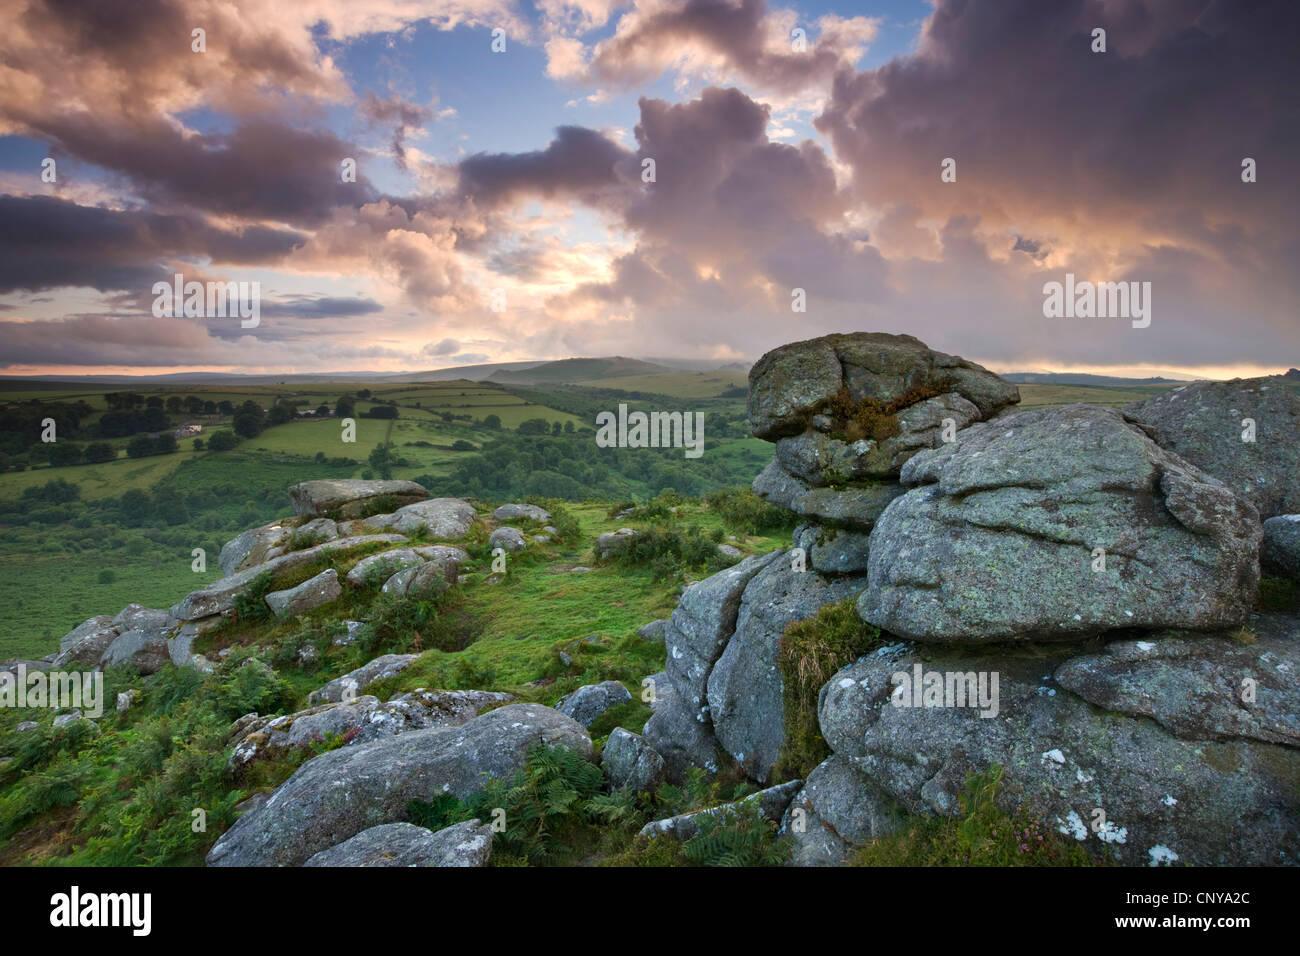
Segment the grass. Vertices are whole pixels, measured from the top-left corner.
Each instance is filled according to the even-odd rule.
[[[993,766],[983,773],[969,775],[959,798],[961,808],[958,815],[948,819],[912,817],[898,834],[873,841],[856,852],[850,862],[856,866],[1091,866],[1099,863],[1078,842],[1049,827],[1020,807],[1009,813],[998,804],[1003,778],[1002,767]]]
[[[790,624],[781,638],[778,657],[784,695],[785,744],[774,770],[774,779],[778,781],[806,777],[817,765],[830,756],[830,749],[820,734],[817,710],[820,691],[836,672],[870,651],[879,642],[880,630],[863,621],[857,612],[855,597],[836,604],[822,607],[816,616]]]
[[[26,488],[43,485],[50,480],[61,479],[81,485],[83,498],[93,499],[120,495],[128,489],[148,489],[173,473],[184,463],[202,456],[203,452],[194,452],[189,441],[181,442],[181,449],[175,453],[135,459],[122,457],[112,462],[55,467],[43,467],[20,472],[0,472],[0,497],[19,497]]]

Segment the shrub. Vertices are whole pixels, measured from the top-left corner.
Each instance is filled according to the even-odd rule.
[[[647,565],[658,575],[668,577],[685,570],[713,571],[720,569],[728,563],[719,553],[715,543],[698,528],[692,527],[680,532],[656,529],[643,530],[630,537],[609,559],[616,563],[631,565]]]
[[[745,534],[761,534],[771,531],[779,531],[792,529],[797,519],[791,512],[768,503],[748,489],[728,489],[708,496],[707,503],[723,520],[726,525],[733,530]]]
[[[271,618],[271,610],[265,599],[266,594],[272,590],[273,577],[271,571],[264,571],[255,578],[246,589],[234,597],[233,608],[237,620],[244,622],[257,622]]]
[[[803,777],[831,754],[820,733],[817,710],[821,689],[837,671],[870,651],[879,641],[879,630],[861,619],[856,610],[856,600],[851,598],[836,604],[822,607],[816,616],[788,624],[781,638],[778,651],[778,665],[782,678],[784,705],[785,744],[775,769],[776,779]]]

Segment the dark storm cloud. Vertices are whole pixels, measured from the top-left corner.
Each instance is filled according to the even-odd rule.
[[[89,207],[51,197],[23,197],[0,195],[0,220],[6,227],[0,234],[0,292],[49,289],[64,286],[87,286],[102,290],[145,290],[163,275],[158,265],[166,257],[209,256],[216,262],[234,265],[258,265],[278,263],[305,239],[296,232],[256,226],[235,230],[217,228],[192,215]]]
[[[508,154],[476,154],[460,162],[458,191],[486,208],[504,205],[518,198],[580,198],[594,204],[599,202],[601,194],[619,184],[617,167],[631,156],[629,152],[598,132],[581,127],[564,126],[558,128],[555,137],[545,149],[526,153]]]
[[[990,3],[938,0],[917,53],[866,72],[841,71],[818,127],[831,137],[838,155],[852,164],[859,195],[878,204],[904,199],[947,211],[956,196],[971,206],[984,200],[1007,216],[1083,215],[1122,219],[1182,205],[1266,227],[1295,220],[1300,194],[1294,187],[1300,136],[1300,61],[1293,46],[1300,29],[1300,5],[1290,0],[1134,0],[1130,2],[1010,0]],[[1244,189],[1240,177],[1242,157],[1257,158],[1262,173],[1256,186]],[[958,180],[954,188],[939,183],[940,159],[957,160]],[[1109,52],[1092,53],[1091,30],[1105,27]]]
[[[254,118],[241,123],[229,134],[186,135],[161,117],[128,127],[116,126],[85,115],[50,118],[43,129],[61,147],[78,158],[127,176],[138,195],[160,205],[181,205],[218,214],[310,225],[325,221],[335,207],[361,205],[378,195],[358,170],[357,182],[342,182],[341,163],[345,158],[360,159],[360,148],[344,142],[328,131],[298,129],[272,118]]]

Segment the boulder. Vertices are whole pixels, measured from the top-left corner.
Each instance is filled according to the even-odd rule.
[[[977,407],[957,393],[950,392],[917,403],[901,410],[895,416],[900,430],[899,434],[879,441],[868,439],[847,442],[810,427],[798,436],[782,438],[776,442],[776,459],[787,472],[811,488],[855,481],[881,480],[897,476],[903,464],[918,451],[939,446],[944,425],[950,421],[955,431],[983,418]]]
[[[390,577],[380,589],[384,592],[414,597],[438,591],[457,582],[461,563],[469,560],[469,555],[459,549],[440,546],[436,548],[418,548],[416,553],[422,556],[434,550],[441,552],[415,566],[403,569]]]
[[[119,632],[103,653],[99,662],[100,667],[126,666],[143,675],[155,673],[172,660],[168,639],[181,623],[166,611],[146,608],[132,603],[112,620]]]
[[[510,694],[472,690],[432,691],[421,689],[396,696],[385,703],[368,694],[351,700],[321,704],[289,715],[261,717],[248,714],[235,723],[230,740],[232,749],[231,768],[236,769],[253,761],[278,756],[287,750],[306,747],[332,736],[343,738],[347,747],[415,730],[460,726],[488,707],[508,703],[514,699]]]
[[[666,776],[666,770],[663,758],[651,747],[643,736],[621,728],[615,728],[610,734],[601,755],[601,764],[606,776],[615,788],[628,788],[634,791],[653,791]]]
[[[103,615],[85,621],[62,638],[60,644],[61,650],[52,663],[53,669],[68,669],[76,667],[93,667],[97,665],[111,644],[116,640],[120,633],[111,616]]]
[[[801,788],[804,781],[795,779],[761,791],[744,798],[743,800],[648,823],[637,834],[646,838],[669,836],[681,841],[688,840],[699,832],[700,824],[707,819],[727,815],[742,806],[757,805],[759,814],[763,819],[779,824],[791,801]]]
[[[1191,740],[1224,741],[1239,738],[1300,747],[1300,631],[1300,616],[1260,615],[1254,623],[1255,642],[1244,644],[1225,636],[1154,636],[1148,640],[1119,640],[1108,643],[1101,652],[1074,657],[1055,670],[1055,683],[1100,708],[1130,716],[1151,718],[1176,737]]]
[[[719,769],[718,756],[720,749],[706,718],[701,718],[693,707],[687,705],[664,674],[665,679],[656,681],[655,699],[651,704],[652,714],[644,726],[642,732],[647,742],[661,757],[664,763],[665,775],[673,783],[680,784],[685,781],[689,768],[698,767],[714,773]]]
[[[513,503],[501,505],[493,511],[493,518],[498,521],[510,521],[520,519],[528,519],[540,522],[550,522],[551,514],[539,506],[528,504]]]
[[[816,615],[820,608],[858,595],[867,585],[864,576],[825,577],[807,572],[794,572],[789,561],[778,556],[754,576],[742,593],[734,632],[707,677],[708,714],[716,738],[753,780],[765,783],[785,744],[783,683],[778,664],[780,644],[785,628],[791,623]]]
[[[807,485],[800,481],[783,468],[775,457],[755,478],[751,486],[752,491],[758,496],[772,505],[793,511],[795,501],[806,495],[810,489]]]
[[[685,588],[665,630],[665,643],[667,651],[667,673],[687,712],[696,718],[708,720],[707,682],[710,672],[734,632],[743,593],[753,578],[783,555],[782,551],[748,558],[736,565]]]
[[[405,506],[390,514],[376,515],[365,519],[364,524],[374,529],[392,530],[408,535],[424,532],[435,539],[452,540],[464,537],[473,525],[477,517],[474,507],[465,500],[454,498],[438,498]]]
[[[412,569],[426,562],[425,558],[408,546],[389,550],[362,558],[347,572],[346,581],[351,588],[358,588],[371,584],[385,582],[400,571]]]
[[[1263,522],[1263,540],[1261,552],[1261,561],[1265,570],[1300,580],[1300,514],[1286,514],[1269,518]]]
[[[1190,865],[1261,865],[1295,861],[1300,845],[1300,750],[1243,735],[1216,740],[1182,738],[1143,714],[1159,712],[1170,720],[1177,690],[1161,691],[1159,682],[1178,672],[1175,654],[1145,673],[1143,686],[1126,686],[1119,669],[1095,661],[1071,665],[1072,651],[1055,645],[1007,645],[994,654],[964,647],[900,644],[883,647],[837,673],[822,689],[819,710],[821,732],[834,753],[911,813],[955,814],[966,776],[997,766],[1004,770],[998,802],[1009,813],[1020,805],[1032,816],[1086,844],[1091,850],[1133,866],[1171,860]],[[1113,698],[1138,716],[1096,706],[1052,680],[1057,673],[1101,699]],[[1207,720],[1194,715],[1207,698],[1202,693],[1182,702],[1188,718],[1177,722],[1194,735],[1199,722],[1230,729],[1212,715]],[[986,697],[973,705],[964,692],[981,685]],[[929,698],[914,691],[919,668],[921,686],[935,691]],[[1190,679],[1184,673],[1174,681],[1186,688]],[[1222,692],[1236,695],[1237,681]]]
[[[495,709],[458,727],[414,731],[359,746],[328,751],[307,761],[260,807],[244,815],[215,843],[206,860],[210,866],[297,865],[373,826],[400,821],[410,800],[430,801],[444,793],[463,800],[481,789],[489,779],[507,779],[525,765],[528,751],[539,744],[564,746],[592,759],[591,739],[580,725],[556,711],[538,705],[518,704]]]
[[[629,528],[621,528],[614,532],[605,533],[598,536],[596,544],[597,555],[601,558],[609,557],[622,552],[636,536],[637,532]]]
[[[374,683],[395,675],[406,669],[413,662],[419,658],[419,654],[387,654],[376,658],[364,665],[331,681],[309,694],[308,703],[313,705],[344,700],[349,692],[354,695]]]
[[[322,543],[340,536],[337,522],[327,517],[319,517],[306,522],[297,527],[293,537],[314,543]]]
[[[855,848],[897,832],[905,825],[906,815],[898,805],[842,757],[833,755],[810,773],[803,787],[791,802],[782,820],[777,836],[789,838],[794,846],[790,864],[797,866],[831,866],[843,864]]]
[[[363,831],[338,845],[315,854],[302,865],[309,867],[485,867],[490,855],[493,834],[491,826],[472,820],[445,828],[436,832],[404,822],[380,825]]]
[[[631,695],[621,682],[610,680],[599,684],[582,686],[556,703],[555,709],[572,718],[584,726],[589,727],[609,709],[632,699]]]
[[[643,625],[637,629],[637,635],[645,640],[661,643],[665,642],[665,633],[668,621],[665,619],[659,619]]]
[[[764,354],[749,372],[748,409],[753,435],[769,440],[798,435],[843,387],[853,400],[871,399],[886,404],[903,401],[911,394],[936,393],[957,395],[977,408],[980,418],[987,418],[1005,406],[1020,401],[1017,388],[980,366],[960,358],[933,351],[913,336],[878,333],[833,334],[783,346]]]
[[[224,575],[229,576],[242,569],[258,565],[283,554],[288,550],[287,546],[295,531],[295,522],[291,520],[278,520],[268,524],[244,531],[223,545],[219,554],[218,562]]]
[[[86,620],[63,636],[60,640],[60,653],[67,652],[79,644],[86,638],[114,627],[114,619],[112,615],[100,615]]]
[[[1300,395],[1280,376],[1222,382],[1202,381],[1185,385],[1123,409],[1124,416],[1142,426],[1161,445],[1228,485],[1235,493],[1254,504],[1262,519],[1300,511]],[[1247,430],[1246,418],[1254,422],[1253,440],[1242,440]]]
[[[813,569],[822,574],[865,574],[869,566],[869,534],[859,532],[805,525],[806,530],[796,537],[796,545],[803,548]]]
[[[1257,597],[1260,527],[1256,510],[1217,480],[1156,444],[1113,409],[1090,405],[1068,405],[1006,414],[958,432],[956,441],[916,455],[904,466],[900,481],[911,490],[888,506],[870,536],[868,587],[858,603],[863,618],[893,634],[917,640],[966,643],[1037,639],[1078,640],[1112,629],[1177,627],[1206,630],[1244,622]]]
[[[320,479],[304,482],[291,486],[288,492],[296,515],[341,517],[346,519],[362,517],[372,512],[377,499],[393,499],[399,507],[423,501],[428,498],[428,490],[414,481],[394,480]]]
[[[268,593],[264,598],[277,618],[283,619],[305,613],[337,599],[342,593],[336,569],[330,568],[292,588]]]
[[[168,648],[172,663],[177,666],[195,666],[195,658],[202,656],[193,653],[193,644],[198,638],[219,626],[225,621],[220,615],[184,622],[177,628],[169,633]]]
[[[522,532],[512,527],[501,527],[494,530],[489,537],[489,546],[494,550],[501,547],[505,552],[513,553],[523,550],[526,546],[525,538]]]
[[[265,563],[245,568],[189,594],[180,602],[171,608],[172,615],[182,620],[194,620],[232,612],[236,597],[246,592],[263,573],[282,573],[306,566],[325,556],[341,554],[378,543],[398,544],[406,541],[402,536],[394,534],[379,534],[340,538],[298,551],[293,551],[271,559]]]
[[[814,488],[794,500],[790,508],[795,513],[822,523],[869,532],[889,504],[904,493],[905,489],[895,482],[876,482],[844,488]]]

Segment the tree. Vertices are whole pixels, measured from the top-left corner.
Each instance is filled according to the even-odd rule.
[[[129,458],[141,458],[153,454],[153,441],[147,435],[136,435],[127,445],[127,454]]]
[[[358,390],[356,394],[358,398],[366,399],[371,397],[372,393],[370,389],[362,389]]]
[[[180,492],[172,487],[167,486],[156,489],[153,498],[153,514],[169,525],[175,525],[184,523],[189,520],[190,515]]]
[[[151,508],[151,502],[148,494],[141,489],[131,489],[124,493],[119,500],[119,512],[124,522],[132,524],[141,523],[149,517]]]
[[[256,437],[263,428],[267,413],[255,402],[250,400],[243,402],[234,416],[233,426],[236,433],[245,438]]]
[[[316,408],[316,415],[323,418],[329,416],[329,406],[323,402]]]
[[[87,446],[84,452],[84,460],[88,463],[100,463],[115,460],[116,456],[116,451],[108,442],[93,442]]]
[[[59,467],[73,465],[81,463],[83,452],[79,446],[65,442],[56,442],[50,446],[49,460],[52,467]]]
[[[371,452],[368,459],[373,469],[385,480],[392,478],[392,469],[393,457],[390,448],[387,444],[382,444],[375,447]]]
[[[204,450],[205,444],[203,438],[195,438],[193,441],[193,449],[196,451],[200,451]]]
[[[557,421],[552,423],[551,434],[557,437],[561,435],[563,431],[562,422]]]
[[[212,415],[216,414],[217,408],[216,402],[209,400],[203,402],[203,413],[206,415]]]
[[[217,452],[230,450],[236,447],[238,440],[235,434],[229,431],[222,430],[211,434],[208,440],[208,449]]]
[[[161,408],[155,407],[146,408],[141,417],[142,430],[152,432],[165,430],[169,425],[165,412]]]
[[[483,419],[483,427],[490,430],[499,430],[502,426],[502,422],[499,416],[495,414],[490,414]]]
[[[340,397],[336,403],[336,416],[340,418],[353,417],[355,412],[355,399],[350,395],[345,395]]]
[[[151,396],[145,401],[148,408],[157,408],[162,409],[164,406],[164,401],[162,397],[154,395],[156,396]]]
[[[569,420],[564,423],[564,428],[563,430],[565,434],[573,434],[575,431],[575,427],[573,421]]]
[[[234,407],[231,401],[227,400],[223,400],[218,403],[217,408],[220,415],[227,416],[231,416],[234,412]]]
[[[547,434],[550,430],[550,425],[545,419],[537,418],[526,420],[520,423],[517,430],[520,435],[542,435]]]
[[[182,411],[183,404],[180,396],[172,395],[166,401],[166,408],[169,413],[178,414]]]
[[[272,406],[268,418],[269,425],[282,425],[292,420],[295,412],[294,408],[282,402],[277,402]]]
[[[202,410],[203,404],[203,400],[194,395],[184,397],[184,404],[189,414],[194,415],[199,414]]]

